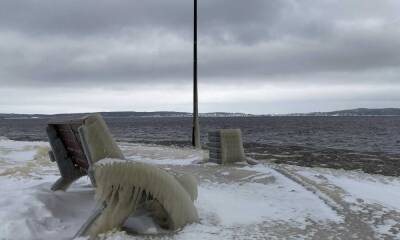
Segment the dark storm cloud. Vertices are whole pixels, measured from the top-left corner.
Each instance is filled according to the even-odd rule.
[[[166,1],[154,0],[118,0],[114,1],[104,0],[89,0],[85,1],[75,0],[64,0],[60,1],[46,0],[5,0],[0,3],[0,27],[5,30],[20,31],[25,33],[36,34],[86,35],[95,34],[112,34],[126,28],[134,29],[163,28],[172,31],[184,31],[190,34],[192,26],[193,1],[183,0],[170,0]],[[208,0],[201,0],[199,4],[200,20],[205,32],[211,31],[217,34],[228,31],[233,32],[244,31],[257,25],[267,25],[275,20],[284,6],[284,1],[273,0],[269,1],[261,0],[252,0],[250,4],[240,0],[224,0],[220,1]]]
[[[0,82],[9,85],[47,86],[65,84],[92,86],[99,84],[148,83],[176,83],[189,82],[191,77],[191,58],[192,0],[117,0],[113,1],[99,0],[1,0],[0,5]],[[323,73],[349,74],[347,81],[386,81],[400,75],[398,68],[400,64],[400,19],[396,17],[400,6],[397,1],[375,1],[356,0],[352,1],[270,0],[199,0],[199,49],[200,75],[203,82],[223,81],[252,81],[256,82],[285,81],[285,75],[298,77],[297,81],[308,81],[310,75],[318,74],[322,83],[329,79]],[[356,75],[370,72],[381,72],[375,78],[363,79]]]

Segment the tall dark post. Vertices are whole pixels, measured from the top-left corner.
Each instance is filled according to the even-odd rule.
[[[197,70],[197,0],[194,0],[194,13],[193,38],[194,36],[193,45],[193,58],[194,56],[193,63],[193,119],[192,140],[192,145],[196,148],[201,148],[200,139],[199,121],[198,118],[198,96],[197,75],[198,75]]]

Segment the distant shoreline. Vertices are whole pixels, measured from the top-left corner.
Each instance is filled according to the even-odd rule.
[[[216,112],[200,113],[199,116],[204,118],[205,117],[311,117],[309,116],[316,117],[374,117],[378,116],[385,117],[396,117],[400,116],[400,108],[382,108],[378,109],[360,108],[355,109],[343,110],[338,111],[324,112],[298,113],[276,114],[252,114],[237,112]],[[126,111],[121,112],[99,112],[106,118],[121,118],[150,117],[154,118],[177,117],[192,117],[192,113],[186,112],[162,111],[146,112]],[[51,118],[78,117],[91,113],[73,113],[51,114],[26,114],[4,113],[0,113],[0,119],[24,119],[47,118]]]
[[[200,114],[199,118],[282,118],[280,117],[291,118],[298,117],[305,118],[309,118],[313,117],[324,118],[353,117],[361,117],[359,118],[366,117],[400,117],[400,115],[341,115],[337,116],[331,115],[264,115],[242,116],[201,116]],[[0,120],[28,120],[43,119],[66,118],[72,118],[79,117],[74,115],[56,116],[51,115],[44,117],[0,117]],[[110,116],[105,117],[105,119],[115,119],[138,118],[191,118],[191,116],[128,116],[126,117]]]

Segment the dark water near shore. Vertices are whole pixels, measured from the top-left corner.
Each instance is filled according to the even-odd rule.
[[[202,141],[205,145],[207,131],[222,128],[242,128],[247,155],[257,159],[306,166],[328,167],[350,169],[360,169],[366,172],[400,176],[400,117],[249,117],[247,118],[202,118],[200,121],[201,127]],[[117,140],[128,142],[140,142],[167,145],[189,146],[191,137],[191,118],[107,118],[106,121]],[[48,119],[0,119],[0,136],[5,136],[11,139],[20,140],[37,140],[46,141],[45,128]]]

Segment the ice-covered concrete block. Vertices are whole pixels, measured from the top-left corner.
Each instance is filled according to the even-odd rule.
[[[246,161],[246,157],[244,151],[241,130],[239,129],[220,129],[222,130],[213,131],[208,133],[208,137],[209,141],[208,145],[209,151],[209,161],[221,164]]]

